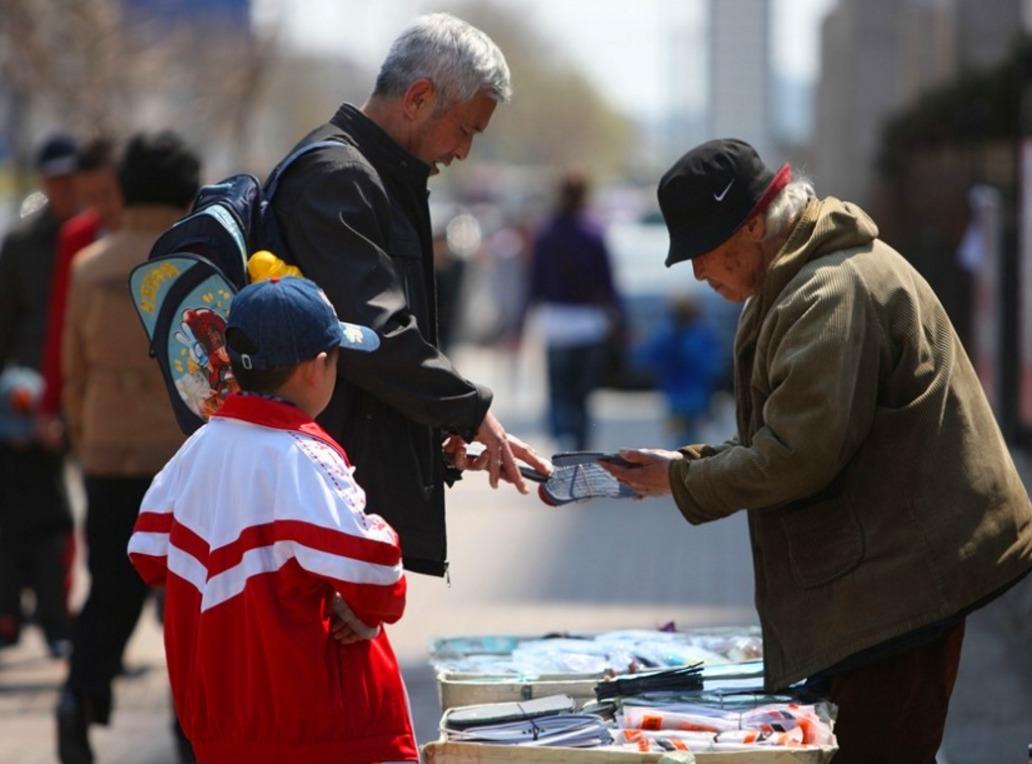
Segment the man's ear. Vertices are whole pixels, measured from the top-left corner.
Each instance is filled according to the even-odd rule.
[[[433,112],[436,104],[437,96],[436,88],[431,80],[425,78],[417,80],[410,85],[402,96],[403,112],[406,118],[412,121],[416,121]]]
[[[765,234],[765,217],[762,213],[753,215],[750,219],[746,221],[744,228],[748,237],[755,242],[763,241]]]

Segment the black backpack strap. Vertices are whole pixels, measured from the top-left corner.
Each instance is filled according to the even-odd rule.
[[[293,162],[305,154],[317,149],[338,146],[336,147],[352,145],[341,140],[328,139],[311,143],[298,147],[280,162],[273,170],[266,182],[264,189],[264,196],[267,201],[271,201],[276,191],[279,182],[282,175]]]

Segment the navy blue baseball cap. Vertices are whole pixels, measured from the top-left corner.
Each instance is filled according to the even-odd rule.
[[[54,177],[75,172],[78,168],[78,146],[74,138],[68,135],[59,133],[51,136],[45,141],[38,151],[36,159],[36,169],[43,177]]]
[[[248,285],[232,298],[226,328],[227,348],[231,359],[244,368],[264,370],[297,365],[337,346],[347,350],[371,352],[379,348],[380,340],[376,333],[368,327],[339,321],[334,308],[325,294],[313,281],[304,278],[288,277],[268,279]]]

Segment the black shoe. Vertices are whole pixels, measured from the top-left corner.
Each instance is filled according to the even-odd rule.
[[[88,711],[88,702],[67,687],[62,693],[56,709],[58,748],[58,757],[61,764],[93,764],[94,756],[89,744],[88,733],[89,716]]]

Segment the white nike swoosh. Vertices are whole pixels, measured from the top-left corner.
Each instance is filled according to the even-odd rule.
[[[728,192],[734,183],[736,178],[732,178],[732,179],[725,188],[719,195],[715,193],[714,195],[714,199],[719,202],[722,202]]]

